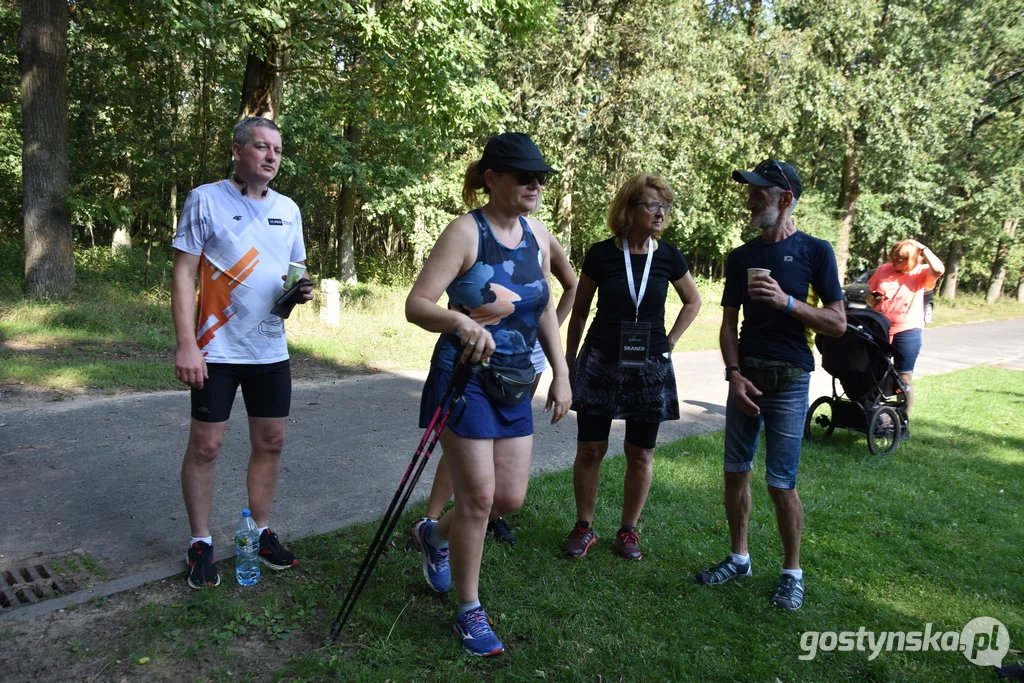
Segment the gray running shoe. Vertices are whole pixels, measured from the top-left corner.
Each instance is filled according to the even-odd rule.
[[[743,565],[737,565],[732,559],[730,554],[723,561],[706,570],[697,573],[694,578],[695,583],[705,585],[720,585],[737,578],[744,578],[752,576],[752,568],[750,563]]]
[[[802,606],[804,597],[804,585],[802,580],[788,574],[781,575],[778,587],[772,598],[772,603],[782,609],[793,611],[797,610]]]

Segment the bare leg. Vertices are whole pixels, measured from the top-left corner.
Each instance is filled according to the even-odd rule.
[[[608,441],[581,442],[577,441],[577,452],[573,468],[573,480],[578,520],[593,523],[597,492],[599,483],[600,466],[608,447]]]
[[[191,423],[189,437],[181,468],[181,486],[192,537],[210,537],[210,520],[213,496],[215,466],[227,427],[227,421],[215,423],[203,422],[193,419]]]
[[[442,452],[437,464],[427,507],[426,516],[435,519],[440,517],[452,496],[454,489],[447,459]]]
[[[483,545],[489,513],[493,505],[495,480],[493,452],[493,440],[463,438],[446,429],[442,432],[441,439],[449,466],[455,491],[455,506],[441,517],[436,528],[441,536],[449,540],[450,546],[449,559],[452,577],[459,603],[471,602],[478,599],[479,576]]]
[[[624,442],[624,449],[627,461],[624,485],[624,499],[622,515],[622,525],[635,527],[643,510],[651,486],[653,471],[653,459],[654,449],[641,448],[628,442]]]
[[[913,373],[907,373],[900,375],[906,385],[906,390],[905,394],[906,398],[906,412],[909,417],[913,402],[913,390],[912,385]]]
[[[247,478],[249,505],[253,519],[258,527],[267,526],[279,477],[286,427],[288,418],[253,418],[249,417],[249,426],[251,449]]]
[[[796,489],[780,489],[768,485],[768,491],[775,505],[777,522],[784,549],[783,569],[800,569],[799,561],[801,538],[804,517],[802,504]]]
[[[724,494],[726,513],[730,531],[731,547],[731,552],[738,555],[748,555],[748,525],[752,504],[750,484],[751,478],[751,470],[743,472],[725,472],[725,494]]]

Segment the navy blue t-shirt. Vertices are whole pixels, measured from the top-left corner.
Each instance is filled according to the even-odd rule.
[[[743,318],[739,335],[739,353],[741,358],[749,356],[785,361],[808,371],[815,369],[812,351],[814,332],[792,316],[765,303],[750,300],[747,287],[747,268],[767,268],[784,292],[803,302],[814,305],[820,302],[827,304],[844,299],[833,250],[828,242],[798,231],[781,241],[769,244],[758,237],[733,250],[727,258],[725,287],[721,306],[742,308]]]
[[[684,257],[673,244],[659,239],[653,256],[647,287],[637,315],[635,305],[630,295],[622,250],[618,247],[616,237],[593,244],[585,256],[582,273],[597,282],[597,311],[585,340],[610,358],[617,358],[621,321],[637,321],[651,323],[649,354],[658,355],[669,351],[665,325],[665,306],[669,283],[675,282],[685,276],[689,269]],[[646,254],[630,254],[635,287],[639,288],[647,258]]]

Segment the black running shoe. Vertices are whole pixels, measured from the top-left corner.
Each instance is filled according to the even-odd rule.
[[[517,541],[517,537],[506,520],[502,517],[498,517],[488,523],[487,532],[493,534],[495,540],[510,545],[515,545]]]
[[[706,585],[720,585],[737,578],[743,578],[752,576],[752,570],[750,562],[744,565],[738,565],[732,560],[731,555],[727,555],[725,559],[721,562],[704,571],[697,573],[694,578],[695,583]]]
[[[220,578],[215,567],[212,546],[202,541],[197,541],[189,547],[186,557],[188,568],[187,580],[190,587],[196,589],[207,587],[214,587],[220,585]]]
[[[261,563],[275,570],[284,570],[298,566],[299,562],[295,555],[281,545],[277,535],[268,528],[263,531],[259,538],[260,546],[258,556]]]
[[[797,610],[802,606],[804,598],[804,585],[802,580],[788,574],[782,574],[776,591],[772,598],[772,603],[782,609],[793,611]]]

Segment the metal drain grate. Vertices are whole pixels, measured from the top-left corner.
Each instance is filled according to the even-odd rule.
[[[9,611],[22,606],[33,604],[66,593],[66,588],[63,582],[49,566],[44,564],[36,564],[29,566],[0,572],[0,612]]]

